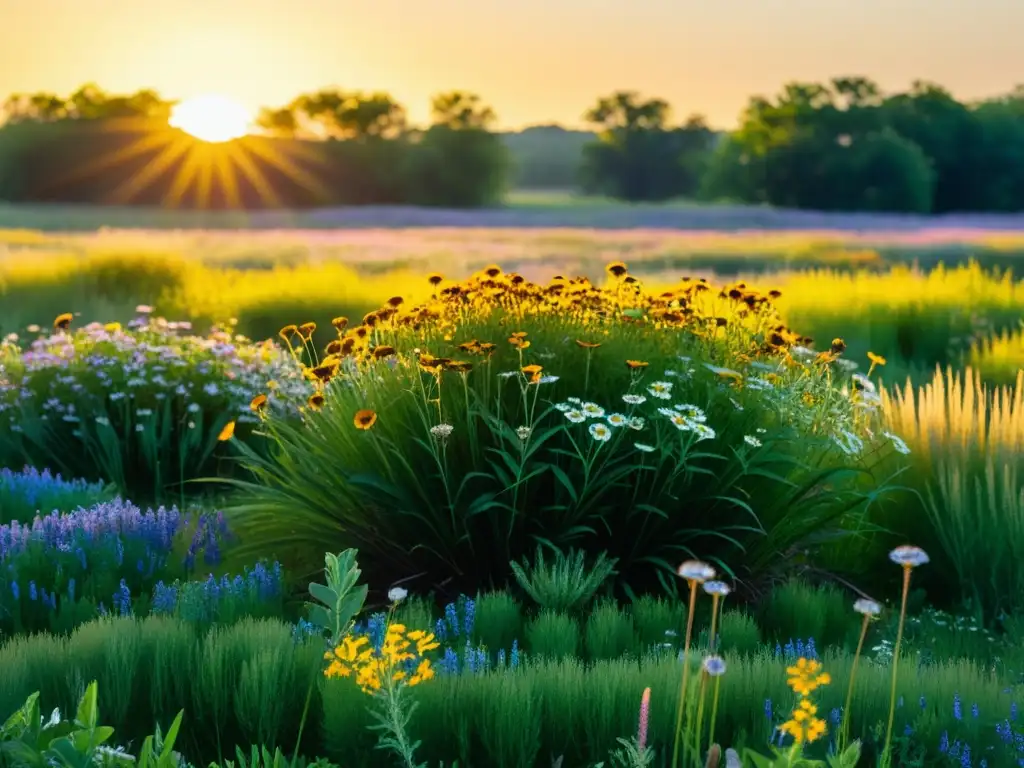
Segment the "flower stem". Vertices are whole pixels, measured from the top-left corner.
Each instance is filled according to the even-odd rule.
[[[688,654],[692,631],[698,582],[691,579],[687,624],[684,642],[683,657],[683,668],[677,710],[673,756],[671,764],[672,768],[677,768],[678,764],[685,696],[688,682],[689,672]]]
[[[699,700],[694,733],[695,742],[694,744],[697,763],[699,766],[701,759],[701,747],[703,716],[708,674],[702,670],[700,687]]]
[[[839,751],[841,752],[845,746],[848,734],[852,696],[854,688],[854,682],[860,655],[861,655],[870,619],[869,615],[865,614],[854,659],[852,663],[848,686],[848,690],[843,711],[843,717],[840,729],[838,744]]]
[[[709,735],[709,749],[714,743],[714,734],[717,715],[719,697],[720,677],[716,677],[714,685],[713,700],[710,720]]]
[[[894,650],[889,712],[886,733],[881,760],[881,765],[885,768],[891,764],[891,738],[895,712],[899,657],[905,618],[912,566],[904,565],[904,573],[900,615],[897,635]]]

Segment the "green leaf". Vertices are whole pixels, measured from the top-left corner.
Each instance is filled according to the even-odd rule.
[[[96,681],[92,681],[88,686],[79,703],[75,719],[78,724],[87,729],[94,729],[98,721],[98,715],[97,692],[98,686]]]

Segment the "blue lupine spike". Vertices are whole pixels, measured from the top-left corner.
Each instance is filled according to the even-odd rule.
[[[520,659],[520,653],[517,639],[514,639],[513,642],[510,657],[510,664],[512,669],[516,669],[519,665]]]
[[[919,705],[921,709],[925,709],[926,707],[926,700],[925,696],[921,695],[919,699]]]
[[[962,719],[962,704],[958,693],[955,693],[953,703],[953,714],[954,718],[958,721]]]
[[[980,714],[979,706],[976,702],[972,704],[971,710],[973,718],[978,718]]]
[[[504,669],[506,665],[506,655],[504,649],[499,649],[497,657],[497,667]]]
[[[454,603],[449,603],[445,608],[445,618],[452,633],[453,637],[459,637],[460,633],[457,611],[456,607]]]
[[[464,616],[464,630],[467,637],[468,638],[472,637],[475,621],[475,601],[470,598],[466,598],[463,606]]]
[[[781,645],[777,641],[775,648],[774,655],[776,659],[783,655],[783,650]]]
[[[764,711],[766,719],[771,723],[773,719],[773,711],[772,700],[769,698],[765,700],[764,707]]]
[[[29,596],[31,601],[36,601],[38,597],[36,584],[35,584],[34,580],[29,582]]]
[[[443,619],[439,619],[435,622],[434,633],[437,640],[442,643],[447,640],[447,624]]]
[[[10,586],[13,597],[16,601],[20,599],[20,591],[18,583],[15,581],[11,581]]]

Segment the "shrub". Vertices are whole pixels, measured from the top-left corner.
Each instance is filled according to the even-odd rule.
[[[533,563],[510,563],[512,571],[518,584],[541,609],[557,611],[578,611],[588,604],[602,585],[614,572],[615,560],[609,560],[605,553],[600,553],[593,564],[588,568],[585,562],[585,553],[581,551],[571,551],[567,555],[556,549],[553,562],[549,566],[545,561],[543,547],[538,547]]]
[[[618,588],[675,588],[674,564],[694,549],[740,568],[756,577],[787,565],[781,554],[808,543],[810,535],[853,527],[883,483],[867,473],[875,450],[888,451],[888,438],[867,439],[852,400],[833,388],[831,369],[843,345],[804,363],[787,351],[797,337],[780,325],[768,298],[734,287],[716,295],[702,282],[686,283],[671,295],[649,296],[615,265],[616,278],[602,290],[583,280],[536,285],[493,267],[463,283],[439,287],[430,303],[405,310],[400,296],[331,343],[307,371],[324,384],[301,423],[267,415],[268,456],[239,445],[253,482],[239,482],[243,494],[231,513],[253,550],[272,551],[286,564],[315,562],[324,548],[357,547],[378,581],[393,581],[415,572],[436,585],[447,579],[473,590],[506,582],[508,562],[520,559],[539,543],[607,554],[618,561]]]
[[[66,330],[72,316],[58,316],[55,333],[38,337],[24,350],[7,341],[0,351],[0,463],[58,468],[68,476],[107,480],[131,498],[161,499],[169,490],[180,498],[186,481],[214,474],[220,469],[218,438],[228,422],[239,421],[238,434],[247,437],[255,417],[249,412],[252,393],[275,381],[270,407],[284,412],[305,398],[304,385],[291,359],[271,345],[254,345],[223,330],[204,338],[186,334],[191,325],[141,317],[129,327],[91,325],[73,332]]]

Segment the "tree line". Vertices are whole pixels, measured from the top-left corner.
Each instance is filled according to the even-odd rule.
[[[999,97],[973,103],[961,102],[940,85],[919,81],[903,92],[885,93],[873,80],[846,76],[823,83],[788,83],[773,98],[751,97],[733,131],[713,131],[699,114],[674,122],[669,103],[624,90],[599,99],[584,115],[590,131],[571,131],[552,124],[504,134],[495,131],[495,111],[474,94],[454,92],[434,97],[429,127],[410,126],[405,110],[390,95],[329,88],[300,95],[286,105],[262,109],[257,124],[276,141],[321,147],[335,171],[325,179],[337,195],[327,203],[403,203],[467,207],[497,203],[508,185],[570,189],[632,201],[659,201],[677,197],[826,210],[938,213],[954,211],[1014,211],[1024,209],[1024,86]],[[12,132],[21,127],[20,150],[49,126],[128,117],[164,122],[173,105],[149,89],[121,97],[87,85],[66,99],[50,93],[15,95],[3,104],[5,127],[0,130],[0,197],[4,196],[3,172],[17,165]]]

